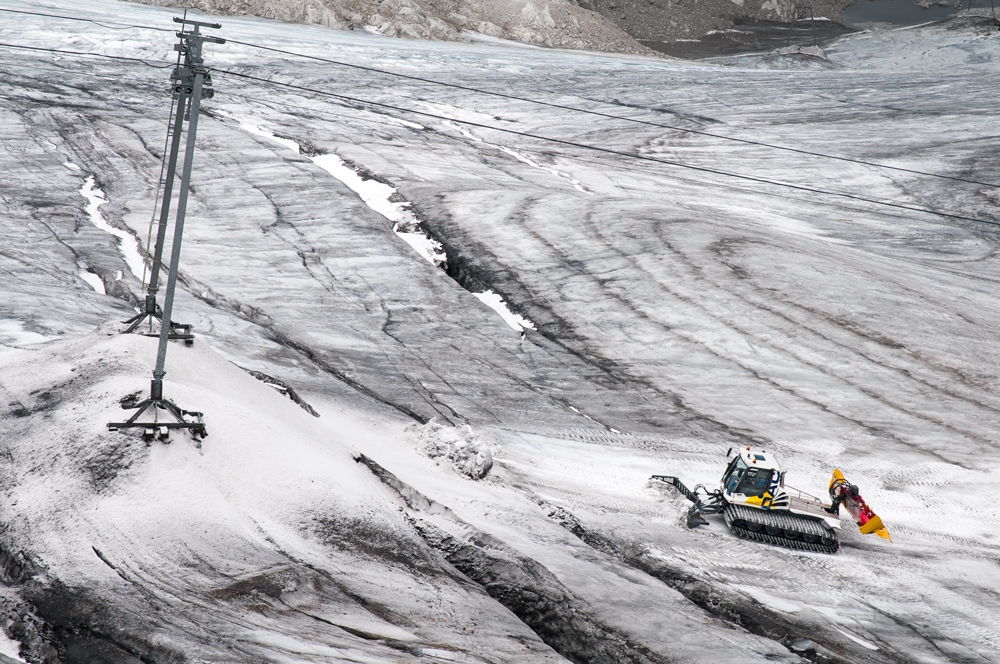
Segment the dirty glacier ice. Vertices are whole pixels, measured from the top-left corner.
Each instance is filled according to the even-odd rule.
[[[106,223],[145,242],[165,129],[164,71],[137,63],[12,50],[4,61],[0,307],[3,555],[5,628],[30,661],[429,661],[971,661],[997,660],[998,462],[997,240],[992,226],[817,195],[461,125],[458,120],[997,221],[996,31],[977,20],[849,37],[826,49],[834,68],[776,71],[751,58],[715,65],[495,46],[428,43],[259,20],[226,18],[224,37],[637,119],[674,128],[597,117],[255,50],[233,43],[208,50],[211,65],[413,110],[375,109],[214,73],[218,96],[205,104],[176,313],[200,334],[194,348],[171,347],[167,391],[183,407],[204,409],[210,433],[200,450],[182,436],[165,446],[105,431],[122,397],[147,385],[154,341],[113,335],[141,284],[120,253],[121,239],[90,222],[81,188],[93,176]],[[831,467],[841,467],[890,525],[894,543],[871,542],[846,528],[836,557],[779,550],[734,539],[720,521],[694,533],[683,528],[684,501],[647,484],[648,475],[670,471],[691,484],[716,481],[727,446],[749,440],[776,451],[798,487],[822,494]],[[9,14],[0,29],[5,42],[169,62],[172,34],[104,26]],[[309,156],[329,154],[391,186],[446,254],[445,270],[416,253],[377,212]],[[432,421],[456,437],[468,429],[488,441],[493,468],[477,482],[415,445],[408,427]],[[169,28],[170,11],[116,3],[57,1],[55,13]],[[682,129],[739,137],[978,181],[950,181],[729,142]],[[317,419],[234,365],[276,377],[295,388],[322,416]],[[490,290],[536,327],[520,334],[475,295]],[[240,125],[241,116],[302,147],[301,154]],[[81,263],[113,289],[103,296],[79,274]]]

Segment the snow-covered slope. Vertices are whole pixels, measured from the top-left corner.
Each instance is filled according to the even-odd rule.
[[[63,660],[172,661],[185,658],[203,661],[542,662],[562,660],[504,606],[510,606],[539,632],[561,630],[547,639],[587,661],[627,661],[631,653],[653,652],[631,661],[665,661],[653,653],[672,650],[692,662],[712,662],[722,654],[754,660],[794,660],[781,645],[731,630],[664,585],[594,554],[526,495],[501,480],[480,485],[419,453],[418,440],[441,439],[440,427],[419,428],[373,407],[357,411],[318,401],[319,420],[217,355],[203,343],[172,350],[165,393],[182,407],[199,407],[212,427],[203,443],[176,432],[170,445],[146,443],[134,433],[108,433],[105,423],[123,419],[119,399],[144,383],[155,354],[156,339],[117,335],[118,325],[30,350],[4,350],[2,379],[11,413],[2,426],[10,465],[4,471],[6,551],[13,553],[8,568],[33,610],[14,603],[13,610],[29,610],[46,625],[25,640],[49,637],[64,644]],[[699,642],[709,634],[720,640],[710,653]],[[659,617],[638,627],[642,613],[654,609]],[[380,475],[382,463],[399,477]]]
[[[204,105],[176,314],[199,334],[194,347],[170,346],[167,391],[183,408],[203,410],[210,435],[199,445],[179,434],[168,446],[104,428],[123,414],[118,400],[149,385],[153,340],[112,334],[141,285],[133,255],[145,242],[166,122],[165,70],[136,62],[3,48],[0,228],[0,458],[4,628],[31,661],[264,661],[667,662],[769,661],[988,662],[1000,658],[997,629],[1000,376],[997,241],[997,134],[995,42],[976,25],[939,26],[858,37],[831,49],[828,70],[783,71],[481,45],[420,42],[245,18],[226,18],[224,37],[666,125],[641,125],[227,44],[206,48],[218,95]],[[727,446],[747,439],[777,452],[795,487],[822,494],[833,466],[841,467],[888,523],[894,543],[867,540],[845,526],[842,550],[834,556],[788,551],[736,540],[719,520],[694,533],[683,526],[685,501],[646,482],[653,473],[676,473],[690,484],[717,481]],[[153,66],[172,59],[171,11],[133,4],[58,0],[55,13],[97,18],[103,25],[5,13],[0,42],[146,59]],[[529,138],[526,134],[951,212],[975,222],[806,192]],[[952,176],[947,180],[733,142],[680,130],[691,129]],[[914,62],[933,40],[977,53],[943,68],[894,70],[892,62]],[[224,69],[395,106],[381,108],[239,78]],[[321,415],[310,414],[238,367],[261,372],[293,386]],[[531,325],[517,330],[482,300],[488,291]],[[427,232],[444,248],[448,270],[435,266],[435,243],[403,236]],[[888,50],[884,64],[869,68],[880,42]]]

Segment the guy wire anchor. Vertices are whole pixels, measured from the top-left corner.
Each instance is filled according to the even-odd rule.
[[[174,326],[171,319],[187,202],[189,194],[201,98],[214,96],[211,79],[202,57],[202,47],[205,42],[224,44],[225,40],[199,33],[201,27],[219,29],[221,24],[193,21],[175,17],[173,22],[182,23],[182,31],[175,33],[181,42],[174,47],[185,59],[182,66],[179,61],[171,76],[173,94],[177,97],[177,115],[174,125],[173,146],[168,174],[170,188],[176,163],[180,131],[185,118],[188,123],[181,184],[179,192],[165,297],[162,311],[157,358],[148,398],[138,403],[122,402],[124,407],[137,409],[136,413],[124,422],[112,422],[107,425],[110,430],[141,427],[147,440],[159,435],[162,440],[168,438],[170,429],[186,428],[199,439],[208,435],[200,412],[183,410],[163,396],[163,381],[168,340],[178,336],[171,331],[182,326]],[[146,298],[147,311],[142,314],[140,320],[156,313],[155,294],[169,209],[170,193],[166,193],[161,213],[153,264],[153,275]],[[159,418],[162,410],[175,421],[160,422]],[[141,416],[150,411],[152,421],[139,421]],[[195,421],[188,421],[185,416],[194,416]],[[138,326],[135,322],[129,330]],[[190,25],[194,30],[186,29]]]

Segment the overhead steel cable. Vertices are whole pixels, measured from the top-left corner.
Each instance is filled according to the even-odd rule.
[[[533,104],[625,122],[697,135],[753,146],[905,173],[1000,189],[1000,184],[986,182],[965,177],[948,175],[815,151],[725,135],[713,132],[618,115],[501,92],[443,81],[357,64],[316,56],[229,38],[230,43],[334,65],[486,95]],[[0,8],[0,11],[50,17],[102,24],[93,19]],[[121,24],[127,27],[163,31],[168,30],[151,26]],[[597,103],[614,103],[599,101]]]
[[[212,69],[213,72],[309,93],[321,95],[364,106],[371,106],[465,125],[581,149],[723,176],[752,182],[845,199],[969,222],[1000,226],[1000,221],[985,219],[925,208],[898,202],[871,198],[855,194],[790,183],[671,160],[643,155],[500,127],[485,124],[353,97],[313,88],[222,69]],[[151,67],[166,68],[174,64],[152,64],[142,59],[88,52],[70,51],[59,49],[13,45],[0,42],[0,46],[73,55],[81,55],[137,62]]]
[[[168,32],[174,32],[174,30],[169,28],[162,28],[151,26],[121,23],[116,21],[101,21],[94,19],[31,11],[5,8],[0,8],[0,12],[20,14],[62,19],[75,21],[88,22],[110,29],[143,29]]]
[[[0,42],[0,47],[43,52],[47,52],[70,55],[97,57],[121,61],[137,62],[153,68],[164,68],[173,67],[174,63],[168,63],[154,64],[144,59],[124,56],[118,56],[94,52],[78,51],[19,45]]]
[[[623,116],[515,95],[447,82],[341,61],[230,39],[231,43],[360,70],[487,95],[615,120],[698,135],[760,147],[889,170],[989,187],[1000,188],[1000,184],[984,182],[972,179],[929,172],[854,158],[835,155],[725,135],[701,130]]]
[[[850,193],[785,182],[672,160],[644,155],[506,128],[476,122],[359,98],[318,89],[274,80],[248,74],[221,69],[212,69],[213,72],[295,90],[329,97],[356,104],[381,108],[455,123],[585,150],[598,152],[733,178],[817,194],[841,198],[964,221],[1000,226],[1000,221],[984,219],[930,209],[894,201],[882,200]]]

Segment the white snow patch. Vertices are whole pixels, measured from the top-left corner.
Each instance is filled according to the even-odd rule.
[[[86,268],[82,268],[79,274],[80,278],[86,282],[97,292],[103,295],[107,293],[103,282],[99,276]]]
[[[833,625],[834,629],[849,639],[855,642],[865,648],[873,651],[877,651],[880,649],[876,645],[855,635],[850,632]]]
[[[24,322],[14,319],[0,319],[0,344],[17,346],[20,345],[28,345],[46,342],[53,338],[24,329]]]
[[[280,137],[262,127],[243,120],[238,119],[231,115],[223,111],[216,111],[221,115],[235,119],[238,121],[241,128],[249,133],[266,138],[293,151],[299,155],[301,152],[300,145],[296,142],[290,139]]]
[[[85,209],[94,225],[98,228],[118,238],[119,250],[130,270],[137,277],[142,278],[145,268],[145,263],[139,250],[139,244],[133,236],[125,231],[114,227],[107,223],[99,209],[107,200],[105,194],[96,184],[95,178],[91,174],[80,189],[80,194],[88,200],[88,204]]]
[[[781,612],[788,613],[797,613],[803,608],[803,604],[773,595],[759,588],[746,586],[739,586],[739,589],[763,605]]]
[[[365,179],[353,169],[348,166],[337,154],[325,154],[313,158],[314,162],[348,187],[358,195],[366,205],[387,219],[393,222],[403,222],[416,221],[408,210],[410,202],[390,200],[396,192],[395,188],[373,179]]]
[[[580,415],[589,420],[596,422],[596,420],[590,416],[573,406],[568,406],[569,410],[575,413]]]
[[[446,255],[441,244],[419,230],[419,222],[409,209],[412,205],[409,201],[391,200],[396,197],[397,190],[391,186],[373,179],[365,179],[335,154],[312,156],[312,161],[339,180],[360,196],[364,203],[390,221],[394,222],[393,231],[429,262],[433,265],[440,266],[446,261]]]
[[[322,154],[308,157],[311,161],[355,192],[367,206],[393,223],[393,231],[427,261],[436,266],[442,265],[446,260],[446,256],[440,243],[419,230],[419,222],[410,210],[412,204],[408,201],[400,200],[396,188],[374,179],[364,177],[348,165],[337,154]],[[245,131],[263,137],[301,154],[300,145],[293,140],[280,137],[258,125],[236,118],[227,112],[219,111],[221,115],[235,119]]]
[[[481,293],[472,293],[482,302],[496,311],[507,324],[513,329],[522,333],[525,329],[535,329],[534,323],[528,319],[511,311],[500,295],[491,290],[488,290]]]
[[[21,659],[19,655],[20,649],[20,642],[10,638],[6,634],[3,630],[0,630],[0,654],[4,655],[9,658],[17,662],[24,662],[25,660]]]
[[[375,113],[373,114],[379,117],[396,123],[409,128],[418,129],[422,130],[427,128],[422,125],[392,116],[379,113]]]

